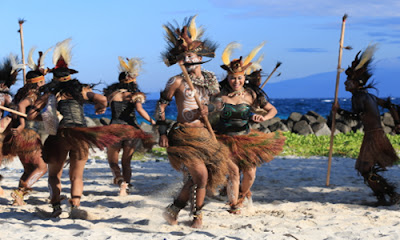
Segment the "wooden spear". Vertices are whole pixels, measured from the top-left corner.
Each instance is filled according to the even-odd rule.
[[[179,63],[181,69],[183,73],[185,81],[187,82],[192,92],[196,91],[195,90],[195,89],[188,73],[185,66],[181,63]],[[217,140],[211,125],[208,119],[208,116],[203,116],[204,122],[205,123],[207,128],[215,141],[217,141]],[[200,111],[202,111],[203,107],[199,98],[197,94],[195,94],[194,97],[196,102],[198,106]]]
[[[14,110],[4,106],[0,105],[0,109],[6,111],[7,111],[14,114],[21,116],[26,118],[27,116],[27,114],[22,113],[18,111]]]
[[[340,75],[343,70],[341,68],[342,53],[344,46],[343,48],[344,37],[345,25],[347,17],[347,14],[345,14],[342,19],[342,23],[340,41],[339,53],[337,69],[336,80],[334,103],[336,105],[338,101],[338,91],[339,85]],[[332,120],[331,129],[330,144],[328,161],[328,165],[326,181],[326,186],[329,186],[330,182],[330,175],[332,159],[333,149],[333,145],[335,129],[336,119],[336,113],[337,113],[336,109],[332,109]],[[349,47],[345,47],[346,49],[350,49]]]
[[[23,76],[24,84],[26,84],[26,74],[25,61],[24,50],[24,46],[23,29],[23,24],[25,21],[24,19],[20,19],[18,20],[19,26],[20,28],[18,32],[20,33],[21,47],[22,56],[23,70]]]
[[[278,62],[275,67],[272,71],[268,77],[261,86],[260,89],[264,89],[263,88],[272,76],[274,73],[279,67],[282,63],[280,62]]]

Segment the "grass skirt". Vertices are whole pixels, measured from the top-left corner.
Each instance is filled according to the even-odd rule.
[[[376,166],[381,170],[386,170],[386,167],[392,166],[395,162],[399,161],[397,154],[383,130],[381,128],[365,132],[359,155],[356,162],[355,167],[360,173],[366,173],[371,171],[372,167]]]
[[[227,162],[229,159],[229,150],[223,145],[213,140],[211,135],[206,128],[199,128],[185,127],[179,124],[175,124],[170,131],[168,135],[169,145],[167,149],[169,160],[173,168],[179,171],[182,171],[183,165],[189,167],[201,164],[205,164],[208,171],[208,178],[207,189],[214,190],[219,185],[226,183],[226,176],[228,172]]]
[[[41,153],[42,145],[39,134],[33,130],[29,129],[23,129],[21,133],[14,137],[9,131],[5,135],[1,134],[0,138],[1,150],[1,158],[5,161],[10,160],[16,156],[24,156],[24,160],[28,162],[21,162],[24,163],[36,163],[30,161],[37,159],[41,159],[34,156]]]
[[[282,134],[281,132],[265,133],[255,130],[251,130],[249,134],[243,135],[217,135],[217,139],[224,144],[230,149],[231,158],[234,163],[238,166],[240,170],[261,166],[260,165],[265,162],[269,162],[277,155],[283,150],[283,146],[286,138]]]

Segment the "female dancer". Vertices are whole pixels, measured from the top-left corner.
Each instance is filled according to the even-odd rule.
[[[94,145],[102,149],[119,141],[125,138],[131,138],[135,137],[142,138],[146,137],[144,133],[129,126],[115,125],[87,128],[82,104],[86,101],[94,103],[96,114],[101,114],[105,112],[107,105],[107,101],[106,97],[100,94],[93,93],[90,88],[76,80],[71,78],[71,74],[78,72],[68,68],[70,61],[70,49],[69,45],[70,39],[67,39],[57,45],[54,51],[53,60],[56,66],[52,69],[53,77],[53,81],[43,86],[42,90],[44,93],[43,97],[35,103],[35,107],[30,112],[30,118],[34,118],[39,109],[43,108],[52,94],[56,97],[57,109],[63,117],[55,135],[50,135],[46,140],[43,147],[43,158],[48,165],[49,184],[51,203],[53,207],[53,211],[50,217],[57,217],[62,213],[61,206],[61,180],[62,172],[66,159],[69,153],[69,162],[70,168],[69,175],[71,183],[71,198],[69,202],[71,205],[71,218],[80,218],[84,219],[88,217],[87,213],[79,209],[81,197],[83,192],[83,177],[84,167],[88,159],[90,145]]]
[[[140,130],[140,128],[136,120],[135,110],[146,120],[150,122],[153,126],[155,122],[143,108],[142,104],[145,100],[145,94],[139,91],[136,81],[142,63],[140,59],[134,58],[128,59],[127,64],[122,57],[119,57],[120,69],[119,82],[111,85],[104,89],[104,93],[107,98],[110,105],[112,113],[111,124],[125,124],[130,125]],[[137,143],[137,139],[127,139],[107,148],[107,152],[109,164],[114,177],[114,184],[118,184],[120,188],[119,196],[123,196],[127,195],[131,186],[130,182],[132,173],[131,166],[131,160]],[[122,174],[118,164],[119,152],[122,148],[123,151],[121,160],[122,164]]]
[[[14,200],[13,205],[24,205],[25,203],[23,199],[25,195],[27,195],[34,183],[47,172],[47,166],[42,157],[42,146],[39,134],[34,131],[34,130],[26,128],[26,123],[25,118],[14,115],[11,123],[10,128],[6,133],[3,149],[18,156],[24,168],[24,172],[20,179],[18,189],[15,189],[11,194]],[[45,82],[45,78],[44,77],[48,70],[44,68],[44,59],[46,54],[50,49],[46,51],[44,55],[39,51],[39,58],[37,66],[34,62],[32,56],[35,49],[33,47],[28,54],[28,66],[32,69],[26,75],[26,84],[21,88],[18,91],[14,98],[13,102],[18,105],[19,112],[26,113],[29,108],[33,106],[39,95],[39,87],[43,86]]]
[[[233,49],[239,46],[237,43],[231,43],[225,49],[222,56],[224,64],[221,67],[228,72],[226,79],[221,82],[221,93],[216,99],[219,103],[221,111],[220,120],[217,126],[218,140],[222,142],[230,148],[231,156],[229,179],[227,191],[230,203],[230,213],[240,213],[240,207],[245,197],[250,198],[251,194],[250,188],[254,182],[256,173],[256,167],[261,165],[262,163],[271,161],[275,155],[279,154],[282,150],[285,138],[278,133],[264,133],[249,129],[249,121],[260,122],[265,121],[274,117],[277,112],[276,108],[268,102],[265,93],[255,85],[245,83],[245,71],[251,65],[251,61],[255,54],[261,49],[262,45],[252,51],[246,59],[242,62],[242,57],[229,61],[230,55]],[[251,113],[251,107],[257,108],[258,106],[268,112],[265,116]],[[242,182],[240,186],[240,173],[243,174]]]

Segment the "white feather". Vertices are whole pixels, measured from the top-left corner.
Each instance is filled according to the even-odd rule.
[[[12,54],[10,54],[9,59],[10,57],[10,61],[12,68],[10,75],[11,74],[12,74],[19,69],[21,69],[25,67],[25,65],[23,64],[18,64],[17,61],[16,56]]]
[[[37,64],[36,66],[35,62],[33,58],[33,55],[36,49],[36,47],[32,47],[29,52],[28,55],[27,63],[28,67],[32,70],[36,70],[37,68]]]
[[[39,67],[40,69],[44,69],[45,68],[45,64],[44,63],[46,55],[49,53],[52,48],[51,46],[50,48],[45,51],[39,61]]]

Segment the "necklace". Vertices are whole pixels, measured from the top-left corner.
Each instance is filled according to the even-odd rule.
[[[239,96],[244,97],[245,90],[246,89],[242,88],[239,90],[235,91],[228,94],[227,96],[232,98],[236,96]]]

